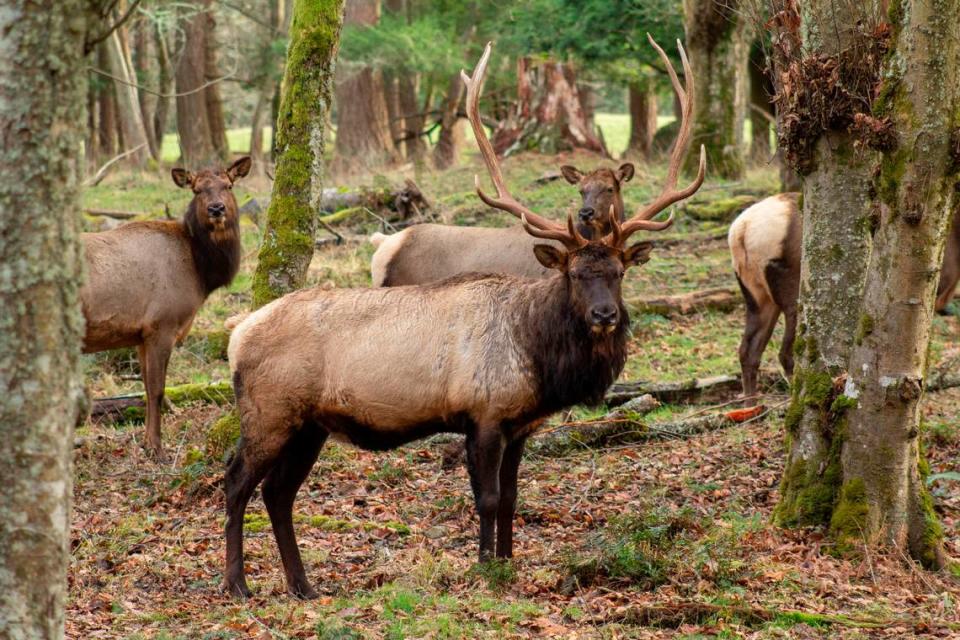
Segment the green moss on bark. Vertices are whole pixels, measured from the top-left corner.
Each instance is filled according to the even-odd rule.
[[[833,509],[830,519],[830,531],[839,543],[848,543],[853,540],[861,540],[868,527],[867,520],[869,512],[865,483],[861,478],[853,478],[843,483],[837,504]]]
[[[254,307],[258,307],[303,285],[312,255],[322,187],[325,124],[332,100],[334,63],[338,47],[343,13],[343,0],[296,0],[294,4],[290,42],[282,86],[277,136],[278,159],[272,197],[267,216],[267,224],[252,285]]]
[[[233,450],[240,437],[241,429],[239,416],[236,410],[232,410],[215,421],[208,431],[205,446],[205,452],[208,457],[215,460],[224,460]]]

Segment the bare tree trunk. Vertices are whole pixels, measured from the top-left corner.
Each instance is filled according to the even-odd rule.
[[[768,164],[771,159],[771,146],[770,142],[771,122],[774,116],[771,103],[772,87],[766,69],[766,61],[762,49],[756,45],[751,48],[750,59],[748,63],[748,72],[750,85],[749,112],[752,134],[749,154],[751,162],[762,165]]]
[[[508,155],[518,149],[536,149],[544,153],[554,153],[576,149],[584,149],[605,155],[605,148],[588,120],[572,65],[549,61],[534,64],[529,58],[519,58],[517,67],[518,89],[518,102],[513,112],[494,132],[490,141],[498,155]]]
[[[699,159],[699,150],[701,143],[706,147],[707,161],[711,176],[738,180],[744,173],[743,129],[748,88],[746,74],[749,48],[746,20],[737,0],[684,0],[686,39],[692,70],[697,82],[697,90],[693,116],[694,128],[692,141],[685,163],[687,171],[695,172]]]
[[[98,148],[104,157],[113,157],[117,152],[118,142],[117,137],[116,104],[113,81],[106,80],[98,81],[99,91],[99,141]],[[100,69],[110,69],[108,50],[109,43],[104,42],[97,47],[98,65]]]
[[[893,56],[887,58],[880,94],[888,97],[873,112],[891,119],[899,141],[883,153],[874,205],[880,214],[867,273],[860,321],[843,398],[850,410],[840,460],[844,479],[830,525],[834,533],[851,541],[880,541],[903,550],[929,568],[944,567],[943,533],[919,468],[920,405],[928,361],[930,332],[940,268],[960,176],[956,145],[960,138],[960,48],[955,27],[960,23],[960,3],[933,5],[923,0],[907,0],[902,14],[904,23],[894,26]],[[942,133],[953,131],[953,138]]]
[[[139,84],[149,87],[158,86],[157,59],[151,25],[147,20],[139,20],[134,24],[136,45],[134,51],[135,67]],[[155,160],[159,160],[160,154],[160,147],[154,126],[158,97],[150,92],[139,90],[138,95],[142,120],[151,155]]]
[[[183,162],[190,168],[199,168],[214,164],[219,160],[210,135],[206,97],[204,90],[206,66],[206,16],[203,12],[192,15],[183,25],[183,44],[176,72],[176,117]]]
[[[389,135],[399,158],[404,158],[402,135],[403,126],[402,117],[399,101],[399,82],[397,76],[392,73],[384,73],[384,91],[385,103],[387,108],[388,126]]]
[[[157,97],[156,107],[152,124],[159,151],[162,155],[162,147],[169,115],[170,100],[167,96],[174,92],[174,81],[169,52],[169,47],[167,38],[158,24],[154,33],[158,64],[158,83],[159,91],[162,95]]]
[[[210,138],[219,160],[226,160],[230,155],[219,82],[214,82],[221,76],[218,61],[218,43],[216,33],[216,21],[212,4],[214,0],[205,0],[205,8],[204,17],[206,22],[204,44],[204,72],[205,82],[210,83],[204,91],[207,114],[207,121],[210,128]]]
[[[87,79],[84,56],[85,31],[93,22],[90,3],[83,0],[16,0],[5,3],[0,18],[0,131],[17,133],[0,136],[0,162],[5,176],[0,181],[0,211],[16,213],[0,216],[0,260],[5,274],[0,280],[0,426],[0,468],[5,471],[0,487],[0,637],[51,640],[63,638],[71,516],[73,428],[83,396],[80,350],[83,322],[79,304],[82,258],[79,236],[78,191]]]
[[[277,126],[278,158],[272,196],[252,287],[254,305],[259,306],[303,286],[313,253],[315,232],[323,185],[325,128],[333,91],[333,70],[343,18],[343,0],[295,0],[290,31],[290,41],[282,86],[282,101]]]
[[[437,142],[433,151],[433,161],[435,168],[441,170],[457,165],[465,136],[465,123],[459,116],[459,107],[465,93],[465,87],[459,75],[456,74],[450,78],[441,109],[441,123]]]
[[[424,128],[426,117],[420,113],[420,107],[418,99],[418,93],[419,77],[415,74],[402,74],[399,78],[398,99],[400,114],[403,115],[402,134],[405,138],[405,149],[407,159],[416,162],[423,158],[426,151],[426,145],[421,134]]]
[[[628,86],[630,122],[630,135],[627,149],[625,155],[635,155],[646,160],[652,156],[653,140],[657,126],[657,109],[655,85],[651,78],[644,79]]]
[[[347,173],[362,170],[370,170],[393,164],[399,159],[391,135],[383,72],[369,67],[351,68],[340,65],[337,70],[336,100],[338,105],[336,146],[333,170],[339,173]],[[380,15],[380,0],[347,0],[343,24],[365,26],[377,25]]]
[[[250,153],[254,172],[258,175],[264,175],[266,167],[266,157],[263,150],[263,135],[264,123],[268,116],[273,115],[272,98],[277,87],[277,79],[278,67],[273,50],[273,41],[282,33],[285,26],[285,0],[270,0],[270,32],[265,45],[261,48],[259,65],[261,74],[259,95],[252,118]],[[276,121],[270,121],[271,128],[276,127]]]
[[[115,87],[117,102],[117,118],[122,132],[125,151],[138,149],[126,158],[125,162],[130,166],[141,168],[145,166],[150,156],[149,145],[143,120],[136,88],[132,85],[136,84],[136,77],[122,46],[119,30],[113,32],[106,42],[111,74],[116,78]]]

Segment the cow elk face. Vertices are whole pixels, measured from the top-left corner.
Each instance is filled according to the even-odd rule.
[[[619,219],[623,219],[624,204],[621,191],[622,185],[632,179],[635,171],[633,163],[624,163],[617,169],[602,168],[586,173],[571,165],[560,166],[561,174],[571,184],[576,185],[582,198],[581,207],[578,212],[576,220],[578,230],[586,239],[599,239],[610,233],[608,214],[612,205]]]
[[[195,208],[197,219],[202,227],[212,233],[230,228],[237,224],[239,213],[237,203],[232,191],[235,182],[248,174],[251,167],[251,161],[248,156],[235,161],[227,170],[215,170],[207,169],[194,173],[181,168],[174,168],[171,173],[174,183],[181,188],[190,188],[194,194],[194,200],[191,206]]]

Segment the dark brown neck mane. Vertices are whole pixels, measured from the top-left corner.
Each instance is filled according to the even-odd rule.
[[[182,221],[191,247],[191,251],[196,271],[207,295],[216,289],[229,284],[237,274],[239,268],[241,253],[240,235],[238,217],[233,215],[233,223],[226,226],[226,239],[215,240],[207,229],[199,221],[196,210],[196,200],[190,203]]]

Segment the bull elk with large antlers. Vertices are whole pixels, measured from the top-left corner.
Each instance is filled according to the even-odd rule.
[[[469,113],[483,157],[499,194],[495,200],[478,189],[479,196],[494,207],[515,209],[529,235],[559,242],[560,246],[537,244],[532,251],[543,266],[555,271],[551,278],[532,280],[506,275],[468,274],[426,286],[344,290],[309,289],[291,293],[253,313],[233,331],[228,349],[241,423],[242,438],[226,473],[226,590],[248,596],[243,557],[243,517],[249,499],[259,482],[284,567],[288,592],[305,599],[317,595],[306,578],[294,533],[292,513],[294,498],[330,435],[370,450],[387,450],[442,431],[466,434],[468,471],[480,521],[480,560],[513,556],[512,525],[517,493],[517,473],[525,442],[541,419],[572,404],[598,402],[625,366],[629,318],[620,293],[625,269],[647,261],[650,245],[626,243],[637,230],[659,231],[671,226],[672,218],[656,223],[649,218],[696,191],[704,179],[705,155],[702,149],[699,172],[693,183],[680,191],[675,188],[681,159],[690,136],[693,80],[682,48],[687,88],[682,87],[670,66],[670,76],[683,105],[683,121],[662,194],[621,225],[614,216],[608,236],[587,240],[578,232],[571,217],[564,226],[542,217],[516,202],[505,188],[497,161],[479,122],[477,104],[492,49],[488,44],[471,78],[464,73]]]
[[[232,191],[235,181],[248,174],[251,164],[250,157],[243,157],[225,170],[205,170],[194,173],[177,167],[171,171],[176,186],[192,189],[194,195],[181,221],[133,221],[111,231],[83,234],[87,279],[81,290],[82,309],[87,323],[82,351],[89,353],[136,346],[146,393],[146,450],[161,458],[161,414],[167,366],[173,347],[187,335],[197,312],[211,291],[231,283],[239,268],[241,243],[237,203]]]

